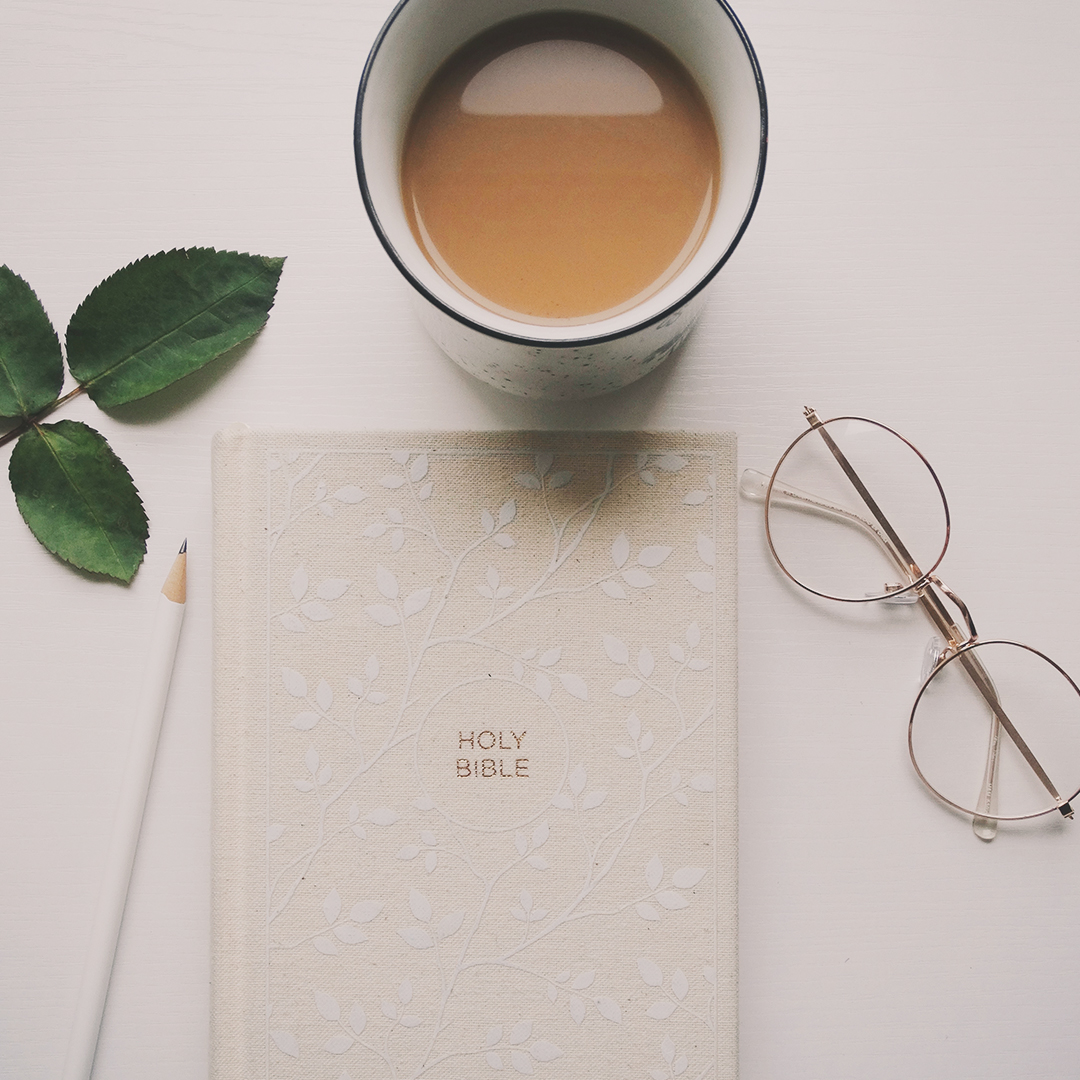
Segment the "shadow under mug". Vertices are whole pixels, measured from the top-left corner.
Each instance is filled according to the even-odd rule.
[[[582,399],[615,390],[652,371],[684,341],[701,311],[704,288],[730,256],[745,231],[756,204],[764,174],[767,142],[767,113],[765,89],[757,59],[743,27],[723,0],[401,0],[382,28],[370,52],[360,83],[355,113],[354,146],[359,183],[367,212],[384,249],[415,290],[416,310],[421,323],[446,355],[474,376],[519,396],[551,400]],[[401,199],[400,165],[405,132],[421,92],[440,65],[463,44],[490,27],[518,16],[562,10],[595,14],[619,20],[655,38],[673,52],[694,77],[712,112],[721,146],[721,180],[713,218],[695,255],[671,281],[647,300],[615,316],[577,325],[532,325],[493,313],[459,292],[433,268],[412,234]]]

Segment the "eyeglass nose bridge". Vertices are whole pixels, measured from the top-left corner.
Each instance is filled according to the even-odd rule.
[[[935,574],[930,574],[927,579],[928,583],[942,592],[959,610],[967,627],[967,638],[962,637],[962,629],[947,615],[939,600],[936,605],[947,620],[946,626],[941,624],[940,628],[947,636],[946,653],[951,655],[963,648],[975,644],[978,639],[978,633],[972,616],[965,602]]]
[[[978,642],[978,633],[971,613],[962,599],[933,573],[926,577],[926,584],[917,589],[917,595],[937,629],[945,637],[944,647],[940,639],[935,634],[928,648],[933,648],[933,655],[928,655],[924,662],[923,681],[928,682],[943,664],[954,658],[960,652],[970,648]],[[963,630],[949,614],[943,602],[933,590],[938,590],[952,602],[960,613],[967,628],[966,638]]]

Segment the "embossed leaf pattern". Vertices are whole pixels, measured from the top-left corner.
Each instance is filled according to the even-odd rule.
[[[364,1009],[358,1002],[352,1006],[349,1015],[349,1024],[357,1036],[363,1035],[367,1025],[367,1017]]]
[[[282,680],[286,690],[294,697],[303,698],[307,696],[307,683],[305,678],[298,672],[290,668],[283,668],[281,673],[282,675]]]
[[[637,560],[639,565],[646,567],[652,568],[660,566],[671,554],[673,549],[671,547],[659,545],[653,545],[643,548],[640,553]]]
[[[283,1053],[294,1058],[299,1058],[300,1054],[299,1047],[295,1036],[290,1032],[283,1030],[272,1030],[270,1033],[271,1038],[277,1048]]]
[[[298,601],[302,600],[308,589],[308,576],[306,570],[303,566],[299,566],[294,572],[290,581],[290,590],[295,600]]]
[[[399,935],[411,946],[415,949],[420,950],[431,948],[434,944],[434,940],[428,932],[418,927],[405,927],[398,930]]]
[[[323,1049],[329,1054],[342,1054],[352,1048],[353,1039],[347,1035],[335,1035],[334,1037],[326,1040],[323,1044]]]
[[[637,666],[640,673],[645,679],[649,679],[652,675],[655,669],[655,659],[650,649],[646,646],[642,646],[638,653],[637,662]]]
[[[655,890],[660,884],[663,878],[663,864],[658,856],[653,856],[646,865],[645,872],[646,881],[649,887]]]
[[[686,467],[688,463],[687,459],[673,453],[670,453],[659,456],[653,463],[653,467],[661,471],[672,473],[679,471]]]
[[[703,593],[711,593],[715,591],[715,579],[712,573],[696,571],[686,573],[686,579],[698,590]]]
[[[588,693],[587,686],[583,679],[577,674],[566,672],[559,672],[558,677],[564,688],[571,696],[583,701],[588,700]]]
[[[346,480],[311,453],[276,455],[280,473],[319,467],[298,489],[298,501],[314,499],[329,528],[349,527],[360,548],[358,564],[326,565],[320,550],[295,552],[275,580],[279,699],[295,699],[275,730],[310,733],[294,753],[293,803],[310,808],[269,841],[295,860],[311,842],[312,811],[323,808],[325,834],[360,862],[372,891],[358,898],[344,875],[312,896],[299,870],[291,918],[310,917],[302,942],[314,970],[325,973],[307,988],[310,1017],[332,1027],[291,1044],[304,1063],[344,1056],[354,1076],[382,1070],[408,1076],[423,1066],[425,1046],[494,1071],[557,1078],[550,1065],[572,1052],[566,1038],[593,1040],[606,1024],[699,1023],[711,1013],[709,979],[681,947],[650,957],[638,958],[636,973],[653,992],[637,998],[609,962],[554,971],[524,956],[541,939],[554,947],[580,910],[619,908],[610,925],[670,945],[702,905],[705,869],[687,865],[668,873],[660,857],[678,866],[675,846],[654,855],[640,845],[646,834],[665,844],[650,817],[661,804],[690,822],[674,804],[710,790],[711,774],[692,771],[694,733],[707,680],[690,675],[708,668],[694,614],[708,611],[682,560],[698,556],[699,573],[711,573],[715,552],[702,532],[689,548],[664,538],[661,514],[644,533],[638,524],[593,531],[587,517],[604,502],[550,450],[515,456],[502,481],[469,507],[460,538],[443,535],[440,507],[469,497],[435,451],[395,450],[371,473],[358,468]],[[473,839],[427,793],[387,785],[379,761],[394,754],[412,761],[414,729],[434,690],[424,667],[430,642],[482,647],[475,670],[462,660],[461,679],[501,679],[545,719],[570,732],[570,764],[544,821],[534,816],[485,837],[483,858]],[[505,1016],[467,1038],[449,1027],[433,1041],[439,1008],[454,1017],[456,965],[483,956],[491,940],[506,941],[508,966],[537,966],[536,1015]],[[633,501],[667,497],[677,506],[694,482],[687,457],[664,452],[643,454],[626,473]],[[585,598],[609,615],[588,641],[549,628],[539,609],[516,618],[545,594]],[[355,628],[356,650],[346,670],[318,667],[324,625],[335,617]],[[377,986],[345,980],[341,974],[386,953],[391,941],[398,957],[395,977]],[[568,852],[597,849],[580,899],[567,901],[563,875]],[[686,613],[673,625],[665,613],[654,627],[629,621],[636,601]],[[557,533],[556,555],[534,560],[537,525]],[[673,1043],[664,1056],[663,1080],[690,1068]],[[476,720],[496,733],[519,727],[493,712]],[[438,571],[418,574],[420,549],[428,550]],[[631,822],[627,853],[607,858]],[[473,870],[476,886],[445,891]],[[578,542],[592,547],[589,558],[568,557]],[[471,613],[463,622],[457,612],[467,591]],[[327,881],[316,860],[309,879]],[[437,1002],[443,978],[448,991],[444,1007]],[[380,895],[378,881],[399,883]],[[287,1032],[291,1019],[267,1027]]]
[[[532,1032],[532,1021],[528,1020],[524,1020],[519,1022],[514,1026],[506,1037],[507,1044],[515,1046],[525,1042],[530,1036]]]
[[[339,599],[346,591],[351,583],[347,578],[329,578],[322,581],[317,588],[317,594],[323,601],[331,601]]]
[[[397,611],[388,605],[382,604],[368,605],[365,609],[368,615],[377,623],[382,626],[388,627],[398,625],[401,620]]]
[[[355,922],[363,924],[373,921],[381,912],[385,905],[382,901],[360,901],[353,906],[350,912],[351,919]]]
[[[415,591],[408,596],[403,604],[403,615],[408,618],[421,612],[427,605],[430,600],[432,590],[429,586]]]
[[[630,545],[629,540],[625,532],[620,532],[613,542],[611,548],[612,561],[617,569],[621,569],[628,560],[630,552]]]
[[[616,664],[625,665],[629,665],[629,649],[625,642],[609,634],[604,634],[602,639],[605,650],[609,658]]]
[[[563,1056],[563,1051],[556,1045],[549,1041],[541,1039],[536,1041],[529,1047],[529,1051],[536,1060],[542,1062],[547,1062],[555,1060]]]
[[[637,962],[639,970],[643,979],[647,985],[654,986],[662,986],[663,978],[660,967],[653,960],[646,958],[639,958]]]
[[[698,533],[696,540],[697,551],[701,560],[709,567],[714,567],[716,554],[714,541],[706,535]]]
[[[444,940],[454,935],[461,927],[463,923],[465,915],[465,911],[456,911],[448,914],[441,919],[438,926],[438,936],[440,940]]]
[[[390,571],[380,564],[376,565],[376,582],[378,590],[385,598],[393,600],[397,598],[399,590],[397,579]]]
[[[570,788],[573,794],[579,796],[584,791],[587,780],[587,774],[584,765],[578,764],[571,772],[569,776],[569,782]]]
[[[329,994],[317,990],[314,995],[317,1008],[321,1016],[325,1019],[332,1022],[336,1022],[340,1019],[341,1013],[340,1007],[336,998]]]
[[[612,998],[605,996],[601,996],[596,999],[596,1005],[597,1009],[604,1018],[614,1023],[621,1023],[622,1019],[622,1010],[618,1003]]]
[[[409,891],[409,906],[415,918],[421,922],[426,923],[430,922],[432,915],[432,909],[430,903],[424,894],[414,888]]]
[[[334,936],[340,941],[344,943],[353,945],[362,943],[367,940],[367,935],[357,927],[346,924],[334,926],[333,931]]]
[[[342,905],[340,895],[336,889],[330,892],[325,899],[323,905],[323,912],[327,922],[333,924],[337,919],[341,911]]]

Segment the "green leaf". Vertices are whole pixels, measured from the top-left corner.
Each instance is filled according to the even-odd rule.
[[[58,337],[40,301],[27,282],[5,266],[0,266],[0,417],[30,417],[43,409],[59,396],[64,377],[63,362]]]
[[[256,332],[266,323],[285,260],[204,248],[160,252],[127,265],[97,286],[73,314],[66,333],[68,368],[99,406],[109,408],[145,397],[192,373]]]
[[[101,434],[82,423],[68,420],[48,425],[36,425],[19,438],[10,457],[9,476],[20,513],[36,537],[47,549],[73,565],[126,582],[132,579],[145,553],[148,534],[147,518],[130,474]]]

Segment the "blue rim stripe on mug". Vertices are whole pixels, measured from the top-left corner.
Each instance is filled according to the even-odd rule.
[[[738,228],[727,247],[711,268],[692,288],[663,310],[638,323],[604,334],[572,339],[539,338],[505,332],[469,318],[440,300],[411,272],[385,233],[369,191],[361,153],[361,124],[366,88],[378,52],[394,23],[411,0],[400,0],[380,30],[369,52],[359,85],[355,110],[353,136],[355,164],[363,202],[378,238],[391,260],[409,283],[432,305],[461,324],[488,337],[535,348],[572,349],[614,341],[658,324],[681,309],[707,286],[731,256],[744,234],[757,205],[764,177],[768,140],[768,113],[765,86],[759,62],[745,29],[726,0],[714,0],[730,21],[742,44],[753,73],[758,94],[760,118],[760,140],[756,174],[752,194]]]

